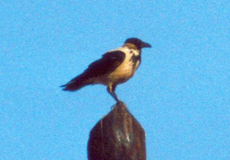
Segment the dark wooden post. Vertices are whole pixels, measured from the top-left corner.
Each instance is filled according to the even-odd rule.
[[[90,136],[88,143],[88,159],[91,160],[146,160],[145,134],[144,130],[138,122],[128,110],[126,106],[123,102],[118,102],[115,106],[110,112],[97,123],[91,131]]]

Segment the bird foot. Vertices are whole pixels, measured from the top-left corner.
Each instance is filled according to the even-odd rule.
[[[114,107],[119,106],[126,106],[124,102],[119,100],[120,101],[116,101],[118,102],[112,106],[111,107],[111,111]]]
[[[120,101],[117,101],[116,105],[120,106],[118,105],[124,105],[124,102],[119,100]]]

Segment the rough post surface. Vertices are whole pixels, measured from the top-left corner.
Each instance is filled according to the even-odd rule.
[[[115,106],[108,114],[97,123],[91,131],[90,136],[88,143],[88,159],[91,160],[146,160],[145,134],[144,130],[138,122],[133,116],[127,109],[127,108],[123,102],[118,102]]]

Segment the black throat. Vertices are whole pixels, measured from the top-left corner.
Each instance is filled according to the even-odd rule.
[[[133,62],[133,69],[137,69],[135,68],[138,61],[139,61],[139,66],[141,62],[141,51],[140,54],[137,56],[133,54],[130,60],[131,61]]]

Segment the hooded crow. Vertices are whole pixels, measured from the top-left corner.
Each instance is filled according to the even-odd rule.
[[[74,78],[66,84],[61,86],[64,91],[76,91],[83,87],[88,85],[99,84],[106,85],[108,93],[118,102],[120,101],[116,95],[115,90],[117,85],[125,82],[131,78],[135,73],[141,62],[141,48],[150,48],[151,46],[150,44],[146,43],[141,40],[137,38],[130,38],[125,41],[123,46],[114,50],[109,51],[103,55],[101,59],[97,60],[89,65],[87,69],[81,74]]]

